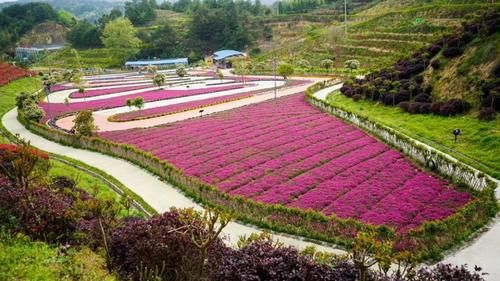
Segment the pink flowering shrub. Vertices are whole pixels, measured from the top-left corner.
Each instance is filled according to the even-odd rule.
[[[186,174],[216,186],[221,190],[232,195],[238,195],[260,202],[318,211],[326,215],[334,214],[341,218],[352,218],[368,224],[393,226],[401,233],[416,228],[426,221],[444,219],[473,199],[467,192],[459,191],[447,182],[421,170],[397,152],[351,125],[346,124],[308,105],[302,95],[294,95],[273,101],[250,106],[200,119],[187,120],[166,126],[102,133],[101,137],[120,143],[132,145],[174,165]]]

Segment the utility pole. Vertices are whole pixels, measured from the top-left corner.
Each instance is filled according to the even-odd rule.
[[[345,31],[345,35],[347,39],[347,0],[344,0],[344,19]]]
[[[274,99],[278,98],[277,97],[277,72],[276,74],[277,70],[277,60],[275,57],[273,60],[274,82]]]

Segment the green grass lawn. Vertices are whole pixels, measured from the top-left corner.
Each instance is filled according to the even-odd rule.
[[[51,160],[51,169],[49,172],[49,176],[66,176],[72,178],[78,179],[78,186],[83,189],[91,193],[97,190],[97,197],[105,199],[112,199],[119,201],[120,197],[103,182],[102,180],[90,175],[87,173],[59,161]],[[11,109],[15,107],[15,96],[21,92],[34,92],[41,87],[41,83],[39,79],[29,78],[24,78],[12,82],[4,86],[0,87],[0,118]],[[126,187],[108,175],[102,175],[119,186],[137,201],[146,206],[147,205],[136,196],[127,191]],[[130,215],[141,215],[136,209],[130,210]],[[0,143],[4,143],[9,142],[0,134]],[[127,211],[123,209],[119,214],[123,216],[128,215]],[[0,125],[2,130],[4,130],[3,126]],[[152,211],[150,207],[146,207],[151,211]],[[78,164],[82,166],[83,162]]]
[[[71,249],[64,255],[59,254],[56,246],[49,245],[43,242],[35,242],[22,235],[14,237],[6,233],[0,232],[0,280],[35,280],[39,281],[66,280],[106,280],[104,281],[118,280],[115,276],[109,274],[105,268],[105,261],[103,257],[93,252],[89,248],[75,249]]]
[[[329,95],[326,101],[335,106],[344,109],[395,129],[411,137],[428,144],[442,151],[450,154],[460,160],[497,178],[500,178],[500,118],[490,121],[480,121],[472,114],[463,116],[449,117],[444,117],[432,115],[413,115],[403,112],[397,107],[390,107],[365,101],[361,101],[355,102],[337,92]],[[457,143],[454,143],[454,138],[452,132],[454,128],[458,128],[462,131]]]
[[[107,186],[103,181],[84,172],[78,169],[66,164],[59,161],[51,160],[51,168],[49,172],[50,177],[60,176],[64,176],[72,178],[77,180],[77,186],[91,194],[95,194],[97,198],[116,201],[118,204],[121,199],[122,198]],[[128,211],[123,208],[120,211],[119,216],[123,217],[131,215],[134,216],[144,216],[140,212],[133,208]],[[120,203],[119,206],[123,206]]]
[[[0,117],[1,117],[10,110],[15,107],[15,98],[18,93],[23,92],[34,92],[39,89],[42,85],[40,80],[35,78],[31,78],[23,78],[12,82],[6,85],[0,87]],[[2,135],[0,135],[0,143],[6,143]],[[3,132],[4,130],[3,126],[0,121],[0,128]]]

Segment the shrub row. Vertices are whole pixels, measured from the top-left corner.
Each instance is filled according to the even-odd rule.
[[[410,57],[398,61],[392,67],[380,70],[367,75],[365,79],[356,79],[352,81],[347,81],[341,89],[342,94],[352,98],[356,101],[362,98],[373,101],[377,101],[389,106],[395,106],[402,103],[400,107],[404,110],[413,114],[427,114],[432,113],[437,115],[448,116],[464,113],[470,109],[470,105],[463,100],[455,99],[444,102],[434,102],[432,98],[432,87],[425,84],[422,74],[427,68],[431,67],[435,70],[440,69],[440,61],[435,56],[440,53],[446,58],[451,58],[461,55],[465,47],[477,36],[487,36],[492,34],[500,28],[500,18],[496,11],[490,11],[464,24],[452,34],[440,38],[431,45],[416,52]]]
[[[367,225],[352,219],[341,219],[334,216],[326,216],[318,212],[290,208],[279,205],[265,204],[260,203],[240,197],[234,197],[220,191],[217,187],[206,184],[193,177],[186,176],[183,172],[172,165],[159,159],[148,153],[139,150],[131,146],[112,143],[99,138],[78,137],[66,134],[56,130],[50,129],[41,124],[27,121],[21,112],[18,119],[28,128],[38,134],[66,145],[88,149],[119,157],[124,158],[161,176],[180,188],[189,196],[206,205],[218,208],[236,214],[238,220],[256,225],[265,228],[333,243],[347,248],[351,247],[354,238],[358,232],[376,232],[378,237],[390,237],[399,236],[394,239],[406,239],[395,234],[393,229],[383,226],[377,226]],[[438,223],[446,225],[445,229],[460,228],[452,233],[458,232],[470,234],[477,229],[478,224],[474,221],[466,219],[459,215],[454,215]],[[413,249],[421,260],[431,258],[435,254],[428,251],[429,245],[418,245]],[[451,243],[448,237],[431,246],[438,251],[444,250],[457,241],[455,235]],[[490,208],[489,202],[484,202],[484,197],[479,197],[466,206],[473,206],[477,203],[478,208]],[[428,241],[428,231],[423,231],[428,226],[424,225],[415,230],[416,236],[422,235],[421,240]],[[307,92],[316,91],[330,83],[320,83],[309,88]],[[456,224],[456,220],[464,221],[463,225]],[[487,212],[478,212],[481,216]]]

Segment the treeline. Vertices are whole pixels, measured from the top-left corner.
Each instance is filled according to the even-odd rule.
[[[47,21],[52,21],[60,23],[64,25],[68,24],[67,13],[61,12],[60,14],[49,5],[45,3],[30,3],[22,5],[17,4],[9,6],[0,11],[0,51],[3,51],[10,47],[13,47],[20,38],[38,24]]]
[[[240,0],[236,1],[230,0],[208,0],[204,1],[196,0],[179,0],[172,3],[168,1],[165,1],[158,6],[158,8],[168,10],[179,12],[192,12],[197,10],[203,7],[211,9],[218,9],[226,7],[229,3],[233,3],[239,11],[248,15],[260,16],[261,15],[268,15],[272,13],[272,10],[268,7],[262,4],[260,0],[250,1],[244,1]]]
[[[180,30],[167,22],[163,22],[154,28],[134,30],[141,42],[140,52],[136,53],[136,58],[150,58],[189,57],[191,61],[196,61],[217,50],[226,48],[230,49],[243,50],[254,41],[255,35],[247,28],[248,18],[250,14],[249,8],[256,13],[261,10],[259,3],[251,4],[247,2],[227,0],[217,1],[194,2],[182,9],[191,20]],[[171,5],[163,3],[159,7],[154,0],[136,0],[126,3],[124,15],[120,10],[116,9],[104,15],[94,24],[87,21],[79,21],[68,34],[68,40],[75,49],[99,47],[103,45],[101,38],[106,26],[109,22],[122,17],[128,18],[135,28],[145,25],[156,18],[156,9]]]

